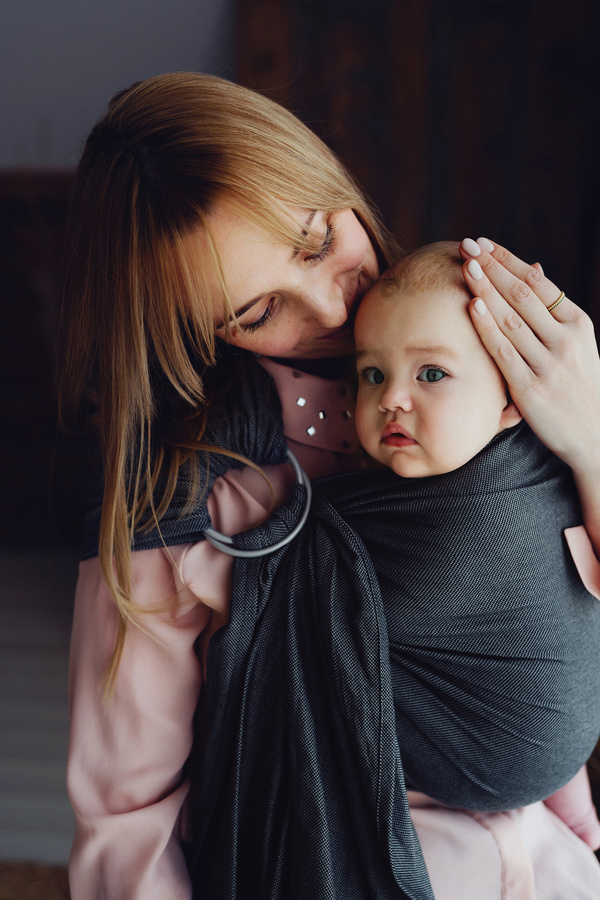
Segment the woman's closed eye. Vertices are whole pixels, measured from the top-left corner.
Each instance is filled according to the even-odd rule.
[[[304,260],[308,262],[323,261],[333,250],[336,237],[334,223],[328,223],[326,229],[325,237],[318,251],[304,256]]]
[[[254,321],[245,323],[238,322],[240,329],[247,334],[251,334],[265,325],[271,317],[273,313],[276,301],[276,296],[270,296],[263,313],[259,318]]]
[[[417,380],[426,383],[435,383],[439,382],[448,376],[448,373],[437,367],[430,366],[422,368],[417,375]]]
[[[278,300],[278,295],[273,295],[268,298],[267,304],[262,313],[258,318],[250,322],[238,322],[239,327],[244,334],[248,335],[257,331],[268,323],[275,311]],[[336,236],[334,223],[328,223],[326,227],[326,233],[322,243],[318,251],[304,256],[304,261],[311,263],[324,260],[333,250]]]

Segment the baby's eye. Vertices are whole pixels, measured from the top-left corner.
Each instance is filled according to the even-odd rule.
[[[447,377],[447,373],[438,368],[432,367],[427,367],[420,371],[417,376],[417,380],[424,382],[431,383],[440,382],[443,378]]]
[[[384,379],[384,376],[381,370],[375,367],[369,367],[363,370],[362,375],[363,379],[369,384],[373,385],[377,385],[382,383]]]

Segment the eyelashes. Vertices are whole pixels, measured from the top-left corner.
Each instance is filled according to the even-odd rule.
[[[265,325],[271,317],[273,313],[275,298],[271,297],[263,314],[259,319],[253,322],[244,324],[240,323],[240,327],[243,332],[249,335]]]
[[[336,235],[333,223],[328,223],[327,225],[325,237],[319,251],[305,256],[305,261],[312,262],[317,260],[320,261],[324,260],[329,254],[332,251]]]

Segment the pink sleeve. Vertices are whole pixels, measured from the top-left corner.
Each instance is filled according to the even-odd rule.
[[[113,700],[108,706],[103,705],[101,683],[112,653],[117,623],[116,606],[106,587],[96,558],[82,562],[76,594],[70,668],[71,722],[68,775],[68,787],[77,823],[70,863],[71,900],[93,900],[110,897],[116,900],[183,900],[192,896],[181,850],[173,834],[187,792],[182,773],[191,744],[191,722],[200,686],[200,667],[194,652],[194,641],[207,622],[211,611],[196,602],[189,591],[182,590],[172,614],[149,615],[144,619],[150,635],[129,627]],[[162,603],[174,596],[179,587],[170,558],[160,549],[133,553],[132,564],[135,596],[147,606]]]
[[[102,703],[102,680],[111,657],[117,626],[117,610],[101,575],[97,558],[82,562],[76,592],[70,667],[71,726],[68,769],[68,787],[77,825],[69,867],[72,900],[189,900],[191,891],[179,838],[181,815],[188,791],[182,772],[192,743],[192,721],[202,681],[201,664],[193,648],[200,633],[204,651],[211,633],[227,619],[231,589],[231,559],[202,541],[197,544],[137,552],[132,555],[133,592],[138,604],[150,609],[174,600],[171,611],[143,616],[144,631],[129,627],[114,696],[109,706]],[[232,533],[254,524],[268,512],[269,493],[264,480],[250,469],[220,478],[208,502],[215,527]],[[282,497],[289,477],[288,467],[270,473],[278,497]]]

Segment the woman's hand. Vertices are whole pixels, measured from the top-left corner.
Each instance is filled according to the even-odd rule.
[[[592,323],[588,316],[566,297],[550,312],[546,309],[557,300],[562,291],[542,273],[541,265],[527,265],[503,248],[482,239],[477,243],[467,238],[461,245],[461,254],[467,261],[463,267],[464,277],[474,297],[470,309],[475,328],[506,379],[512,398],[532,428],[549,448],[574,468],[591,463],[600,453],[600,362]]]
[[[463,267],[464,277],[473,296],[470,306],[472,320],[481,339],[507,381],[511,396],[526,420],[542,441],[572,468],[581,497],[586,525],[596,551],[600,553],[600,360],[591,319],[566,296],[549,312],[547,308],[559,299],[562,290],[545,277],[540,264],[529,265],[486,239],[481,237],[477,242],[467,238],[460,246],[461,255],[466,261]]]

